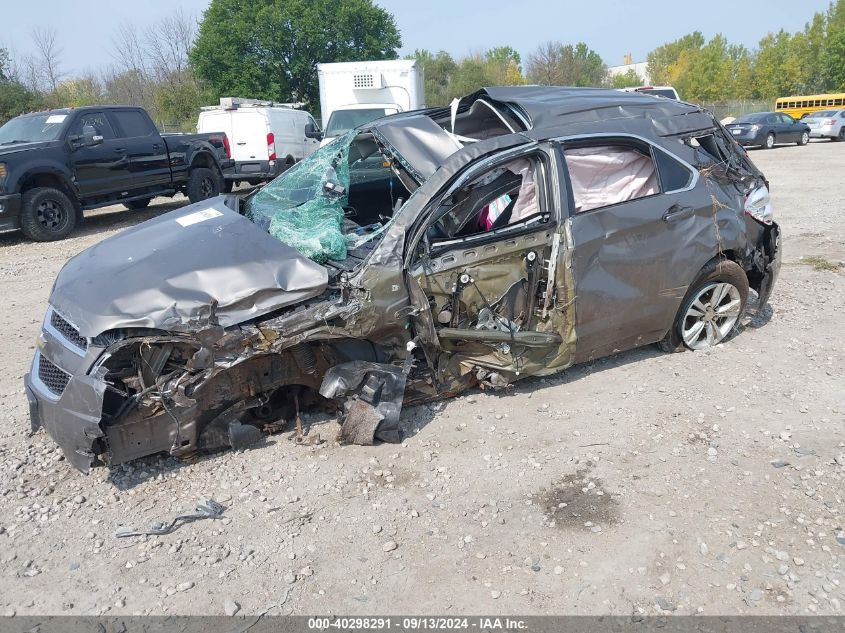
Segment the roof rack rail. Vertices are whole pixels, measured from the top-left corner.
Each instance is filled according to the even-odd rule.
[[[269,100],[263,100],[240,97],[221,97],[219,105],[209,106],[202,106],[201,110],[207,111],[211,110],[228,109],[236,109],[240,107],[284,107],[294,109],[299,109],[306,105],[302,102],[276,102]]]

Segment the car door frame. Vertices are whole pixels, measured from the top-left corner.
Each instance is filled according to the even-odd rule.
[[[636,134],[613,132],[565,136],[556,139],[569,217],[575,297],[576,362],[583,362],[660,340],[670,328],[687,289],[702,268],[717,252],[713,213],[713,195],[695,167],[662,144]],[[584,143],[613,146],[613,144],[648,146],[657,173],[659,193],[577,213],[569,173],[564,154],[565,147]],[[664,191],[654,151],[662,151],[690,171],[691,177],[685,187]],[[666,266],[656,265],[658,254],[669,258]],[[649,242],[658,248],[638,250],[633,248]],[[648,219],[640,222],[633,221],[638,215]]]
[[[79,113],[69,127],[66,136],[70,151],[69,158],[70,166],[75,178],[80,198],[84,202],[111,195],[125,186],[130,175],[127,161],[125,155],[118,151],[121,140],[112,120],[107,114],[107,108],[87,110]],[[102,116],[111,128],[112,138],[103,138],[102,142],[96,145],[82,145],[76,139],[76,126],[83,118],[97,113]],[[99,167],[104,177],[92,178],[91,170]]]
[[[780,117],[784,128],[788,130],[789,138],[789,142],[799,142],[804,131],[803,126],[800,121],[795,119],[786,113],[776,113],[776,116]],[[787,138],[783,140],[787,143]]]
[[[151,192],[166,189],[172,184],[172,177],[168,151],[165,143],[154,123],[147,113],[142,109],[128,107],[124,108],[117,108],[107,109],[112,126],[118,133],[118,139],[123,141],[128,163],[128,177],[121,195],[150,191]],[[143,136],[128,136],[117,117],[120,112],[128,112],[137,113],[146,119],[154,132]]]
[[[497,231],[450,239],[435,243],[430,251],[421,253],[425,231],[418,226],[408,244],[409,257],[406,262],[406,276],[409,295],[416,309],[411,318],[422,341],[431,365],[442,368],[448,361],[505,372],[515,376],[550,373],[571,365],[574,351],[570,337],[571,323],[566,322],[568,299],[558,302],[555,293],[566,294],[555,272],[566,274],[567,269],[557,263],[562,256],[562,228],[565,215],[558,186],[557,159],[550,143],[532,143],[504,150],[466,167],[454,181],[434,198],[421,224],[428,228],[436,211],[447,198],[476,179],[500,166],[521,158],[542,155],[544,163],[542,173],[535,176],[542,184],[543,211],[548,217],[547,221],[506,226]],[[431,297],[418,279],[421,273],[455,271],[463,266],[464,272],[481,270],[486,257],[508,257],[507,249],[513,254],[520,250],[525,253],[526,272],[534,280],[544,269],[548,300],[543,308],[555,314],[547,320],[554,328],[537,329],[538,322],[532,319],[534,329],[523,330],[503,342],[501,333],[468,328],[439,327],[430,303]],[[477,344],[486,348],[487,353],[478,355],[477,346],[469,357],[444,341],[461,341],[462,337],[471,338],[469,345]],[[527,253],[541,249],[547,255],[530,262]],[[499,252],[490,247],[506,242],[508,247]],[[532,300],[533,281],[529,281],[528,300]],[[471,277],[462,286],[475,285],[477,279]],[[463,274],[458,273],[455,278],[460,284]],[[442,354],[440,363],[433,360]],[[464,289],[455,287],[456,294]],[[479,250],[486,254],[478,257]]]

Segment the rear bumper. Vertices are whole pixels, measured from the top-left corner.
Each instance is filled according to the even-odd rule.
[[[759,274],[755,275],[755,281],[754,286],[758,293],[757,311],[762,310],[769,300],[780,272],[782,261],[781,232],[778,224],[773,222],[771,226],[765,227],[761,234],[755,254],[754,265]]]
[[[224,170],[224,178],[227,180],[239,181],[254,180],[269,180],[274,178],[284,171],[283,164],[278,161],[273,161],[265,160],[263,161],[232,161],[232,166],[228,169]]]
[[[834,138],[837,136],[837,132],[832,128],[819,128],[815,129],[810,129],[810,138]]]
[[[20,194],[4,194],[0,196],[0,231],[12,230],[20,228],[20,214],[21,198]]]
[[[740,145],[745,146],[761,146],[765,144],[765,137],[759,137],[754,134],[748,134],[744,135],[733,135],[733,137]]]

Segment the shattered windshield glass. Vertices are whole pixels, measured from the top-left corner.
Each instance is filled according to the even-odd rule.
[[[298,250],[307,257],[319,263],[324,263],[329,260],[343,260],[346,256],[347,244],[343,232],[344,208],[347,204],[350,179],[348,158],[350,145],[355,136],[354,130],[323,147],[306,159],[298,163],[259,191],[247,203],[244,211],[247,218],[266,229],[272,235],[284,243]]]
[[[347,258],[348,251],[354,250],[382,233],[392,219],[394,212],[411,195],[391,168],[392,163],[383,156],[372,136],[351,131],[295,165],[255,194],[246,203],[245,216],[267,231],[274,237],[316,262],[341,261]]]

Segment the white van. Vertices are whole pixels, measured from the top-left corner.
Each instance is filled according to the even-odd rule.
[[[271,179],[291,166],[316,151],[322,136],[314,119],[308,112],[294,108],[295,104],[284,104],[233,97],[220,98],[220,106],[202,106],[197,125],[197,132],[225,132],[229,139],[234,167],[225,171],[226,190],[230,191],[233,184],[244,181],[254,184]]]

